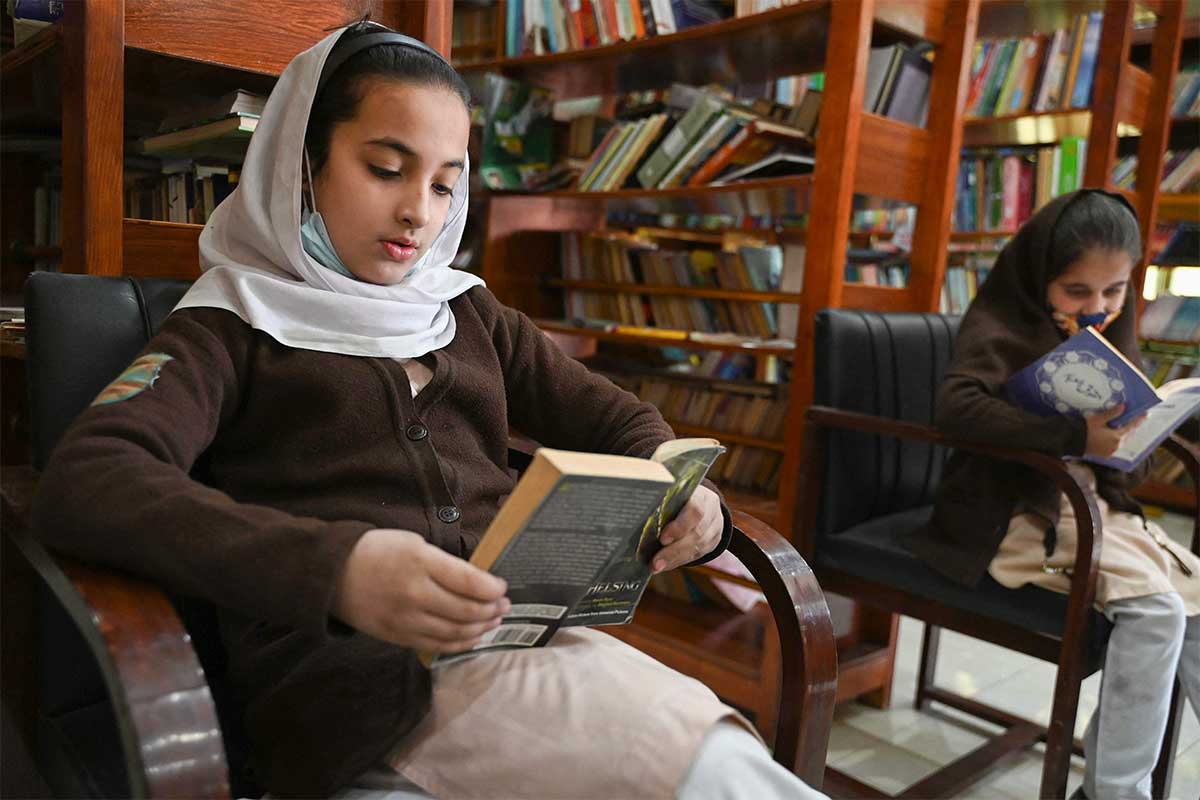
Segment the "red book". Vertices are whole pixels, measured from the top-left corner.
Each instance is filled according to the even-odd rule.
[[[1018,227],[1031,217],[1034,209],[1036,188],[1036,168],[1033,162],[1021,158],[1018,188],[1017,221]]]
[[[1018,218],[1018,213],[1020,189],[1020,157],[1015,155],[1004,156],[1003,163],[1003,181],[1002,212],[1000,230],[1005,231],[1015,231],[1019,227]]]
[[[602,43],[596,24],[595,13],[592,0],[579,0],[580,6],[580,14],[578,15],[581,27],[583,47],[588,48],[597,46]]]
[[[980,100],[997,52],[1001,49],[997,43],[992,42],[983,44],[988,48],[982,67],[972,79],[967,100],[965,106],[965,115],[970,116],[979,116],[976,107]]]

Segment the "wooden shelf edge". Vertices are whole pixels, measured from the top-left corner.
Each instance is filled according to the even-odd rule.
[[[601,192],[562,190],[544,192],[496,191],[486,191],[486,195],[492,197],[529,197],[599,201],[630,199],[663,199],[705,196],[716,193],[795,190],[810,189],[813,183],[812,175],[802,175],[718,185],[710,185],[694,187],[681,187],[670,189],[625,189]]]
[[[762,449],[782,452],[786,449],[784,443],[780,441],[770,440],[728,431],[723,431],[705,427],[692,425],[667,418],[667,422],[678,435],[712,438],[719,440],[723,444],[735,444]]]
[[[1159,195],[1158,220],[1162,222],[1185,221],[1200,222],[1200,194],[1181,194],[1163,193]]]
[[[154,277],[193,280],[199,277],[199,237],[204,225],[127,218],[122,219],[123,262],[123,274],[136,277]]]
[[[21,342],[5,341],[0,341],[0,357],[22,360],[26,359],[26,348],[25,343]]]
[[[799,293],[772,292],[695,287],[682,287],[667,285],[627,283],[610,283],[597,281],[550,279],[546,284],[551,287],[571,290],[613,293],[667,295],[747,302],[762,302],[801,303],[803,295]]]
[[[697,341],[689,339],[649,335],[639,335],[572,326],[568,324],[551,320],[534,320],[541,330],[585,338],[658,347],[677,347],[685,349],[706,350],[715,350],[744,353],[759,356],[770,356],[793,357],[795,348],[748,346],[744,345]]]
[[[1197,499],[1193,491],[1187,487],[1165,484],[1154,481],[1148,481],[1134,490],[1133,494],[1140,501],[1153,505],[1161,506],[1191,514],[1196,513]]]
[[[32,62],[44,53],[48,52],[57,46],[62,37],[62,23],[54,23],[35,34],[18,46],[4,54],[0,61],[0,76],[7,78],[15,71],[24,65]]]
[[[794,17],[826,15],[832,0],[807,0],[803,2],[759,13],[694,27],[672,34],[646,37],[611,44],[541,55],[527,55],[486,60],[464,65],[461,71],[517,71],[530,68],[542,68],[570,63],[604,59],[617,56],[633,60],[649,51],[661,49],[666,50],[679,43],[721,37],[744,31],[752,33],[757,29],[765,31],[776,24]]]

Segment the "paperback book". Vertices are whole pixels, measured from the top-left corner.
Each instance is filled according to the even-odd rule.
[[[1123,404],[1124,412],[1108,424],[1113,428],[1121,427],[1141,416],[1146,417],[1137,428],[1125,437],[1119,450],[1108,458],[1084,456],[1084,460],[1124,471],[1132,470],[1181,424],[1200,410],[1200,379],[1191,378],[1172,381],[1156,389],[1141,371],[1090,326],[1068,339],[1049,353],[1014,375],[1006,385],[1007,396],[1016,405],[1041,416],[1082,415],[1106,411]]]
[[[488,632],[471,651],[441,656],[421,655],[427,665],[443,664],[492,650],[544,646],[560,627],[625,624],[630,621],[651,577],[650,563],[660,547],[660,530],[678,514],[724,448],[716,440],[692,438],[664,442],[649,459],[541,448],[486,532],[469,561],[505,579],[512,607],[500,626]]]

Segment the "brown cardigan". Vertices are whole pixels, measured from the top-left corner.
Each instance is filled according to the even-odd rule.
[[[219,606],[231,680],[245,704],[257,780],[276,795],[327,795],[381,758],[429,709],[430,677],[412,652],[353,631],[330,618],[334,588],[344,561],[363,532],[376,527],[411,529],[451,553],[467,558],[516,478],[506,463],[509,424],[548,446],[646,457],[673,433],[656,410],[562,354],[528,318],[498,303],[488,290],[478,287],[451,302],[458,326],[453,343],[421,360],[434,371],[431,381],[414,400],[403,366],[391,359],[363,358],[288,348],[226,311],[204,308],[173,312],[145,351],[172,355],[151,387],[130,399],[85,410],[59,444],[40,482],[34,509],[35,528],[49,545],[80,557],[149,576],[174,592],[206,599]]]
[[[998,447],[1033,450],[1057,457],[1082,455],[1086,447],[1086,424],[1082,418],[1038,417],[1007,402],[1003,386],[1010,376],[1063,342],[1064,337],[1047,310],[1045,298],[1054,226],[1064,209],[1077,198],[1095,189],[1062,195],[1040,209],[1005,247],[963,320],[955,342],[952,359],[936,399],[936,427],[952,437]],[[956,450],[949,459],[938,487],[932,523],[909,536],[904,544],[930,566],[953,580],[973,587],[982,578],[1006,534],[1011,516],[1025,509],[1039,514],[1053,527],[1059,519],[1059,490],[1041,474],[1022,465]],[[1129,474],[1097,466],[1098,492],[1117,510],[1142,513],[1127,490],[1146,478],[1148,462]],[[1136,293],[1130,289],[1122,314],[1104,331],[1104,336],[1134,363],[1141,363],[1136,337]],[[1120,195],[1108,195],[1128,206]]]

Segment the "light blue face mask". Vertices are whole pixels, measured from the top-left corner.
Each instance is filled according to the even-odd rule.
[[[321,265],[346,277],[357,280],[356,276],[348,269],[337,254],[320,213],[316,209],[315,196],[307,152],[305,151],[303,158],[307,175],[311,209],[303,219],[300,228],[300,233],[304,250]]]

